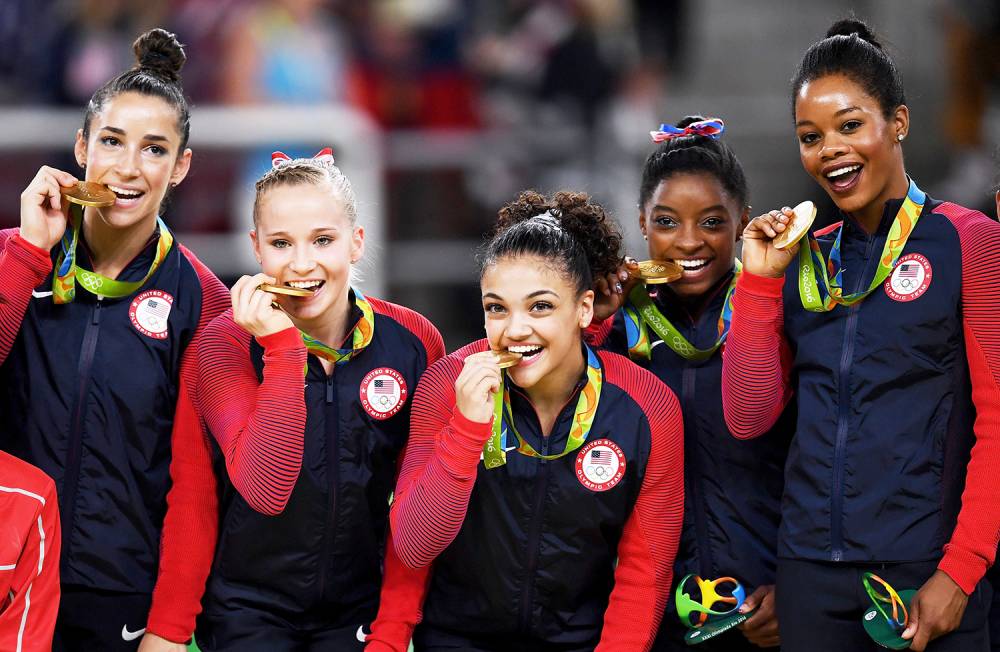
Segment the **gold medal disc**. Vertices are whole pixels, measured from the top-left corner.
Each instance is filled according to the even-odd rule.
[[[786,226],[786,230],[777,235],[772,241],[772,245],[777,249],[785,249],[792,246],[802,238],[808,231],[816,217],[817,211],[816,206],[810,201],[804,201],[793,208],[794,216]]]
[[[305,297],[312,296],[315,291],[311,289],[299,288],[289,286],[275,285],[264,283],[258,286],[258,288],[263,291],[275,294],[280,294],[298,297]]]
[[[639,276],[648,284],[661,284],[673,282],[683,277],[683,268],[678,264],[671,261],[657,260],[646,260],[638,263],[639,269]]]
[[[114,205],[116,200],[116,194],[101,183],[81,181],[72,186],[66,187],[61,187],[61,194],[69,201],[76,204],[88,207],[109,207]]]
[[[493,354],[494,358],[500,369],[503,369],[511,367],[517,364],[522,358],[522,354],[509,351],[498,351],[494,350],[489,352]],[[472,354],[465,359],[467,359],[478,354]]]

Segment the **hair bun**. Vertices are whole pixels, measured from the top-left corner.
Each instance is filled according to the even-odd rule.
[[[180,71],[187,60],[182,46],[178,41],[175,35],[161,28],[154,28],[144,33],[137,38],[133,45],[139,69],[147,71],[169,82],[177,82],[180,78]]]
[[[696,122],[704,121],[708,118],[698,115],[690,115],[685,117],[675,124],[674,126],[680,129],[685,128]]]
[[[826,33],[827,38],[840,35],[845,36],[857,35],[861,39],[870,43],[881,50],[883,46],[877,41],[875,35],[869,26],[862,21],[855,18],[847,18],[835,22]]]

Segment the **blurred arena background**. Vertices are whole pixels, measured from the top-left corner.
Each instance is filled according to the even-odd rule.
[[[183,82],[193,103],[191,148],[196,152],[191,174],[172,197],[166,216],[174,231],[227,282],[255,269],[248,238],[253,181],[268,165],[273,148],[308,156],[328,144],[356,188],[370,241],[362,288],[422,311],[442,330],[449,350],[483,333],[473,254],[499,207],[523,189],[585,189],[605,204],[624,226],[630,253],[641,256],[635,205],[641,163],[651,148],[647,131],[692,113],[720,116],[750,178],[754,214],[809,198],[831,207],[799,166],[787,85],[805,48],[823,34],[832,21],[852,12],[871,22],[902,68],[913,124],[906,146],[907,169],[933,194],[992,212],[990,189],[997,180],[1000,3],[996,0],[831,0],[791,3],[772,0],[0,0],[0,193],[0,227],[18,224],[18,196],[41,163],[72,170],[71,145],[87,99],[101,83],[132,64],[130,43],[142,30],[159,25],[177,33],[188,50]]]

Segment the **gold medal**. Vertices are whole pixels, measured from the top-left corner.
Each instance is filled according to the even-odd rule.
[[[522,354],[509,351],[500,351],[492,350],[488,352],[493,354],[494,359],[500,369],[503,369],[511,367],[517,364],[522,358]],[[466,357],[466,360],[474,356],[479,354],[473,354]]]
[[[258,286],[261,291],[277,294],[299,297],[305,297],[312,296],[315,292],[314,290],[310,289],[279,285],[275,285],[264,283]]]
[[[785,231],[777,235],[772,241],[772,245],[777,249],[785,249],[792,246],[801,239],[805,235],[815,219],[817,212],[816,206],[810,201],[804,201],[796,206],[793,210],[794,214],[792,218],[786,225]]]
[[[116,200],[116,195],[104,185],[94,182],[81,181],[72,186],[66,187],[61,187],[61,195],[71,202],[86,207],[109,207],[114,205]]]
[[[648,284],[661,284],[673,282],[683,277],[683,268],[678,264],[672,261],[656,260],[646,260],[638,263],[639,269],[639,276]]]

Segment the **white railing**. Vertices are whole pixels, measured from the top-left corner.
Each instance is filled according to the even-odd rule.
[[[195,107],[192,111],[191,147],[197,152],[199,147],[215,149],[248,149],[281,143],[288,147],[321,143],[333,146],[338,163],[351,182],[358,198],[359,222],[365,226],[367,247],[370,252],[383,251],[386,245],[383,142],[381,130],[364,114],[347,106],[331,105],[313,107],[270,105],[251,107]],[[32,107],[0,108],[0,150],[71,149],[76,131],[80,128],[83,112],[79,110]],[[177,233],[178,239],[189,247],[220,276],[233,276],[255,271],[257,267],[246,234],[252,202],[252,190],[246,187],[233,195],[233,204],[229,212],[230,232],[225,234]],[[360,284],[364,290],[378,296],[384,294],[387,281],[383,256],[370,256]]]

